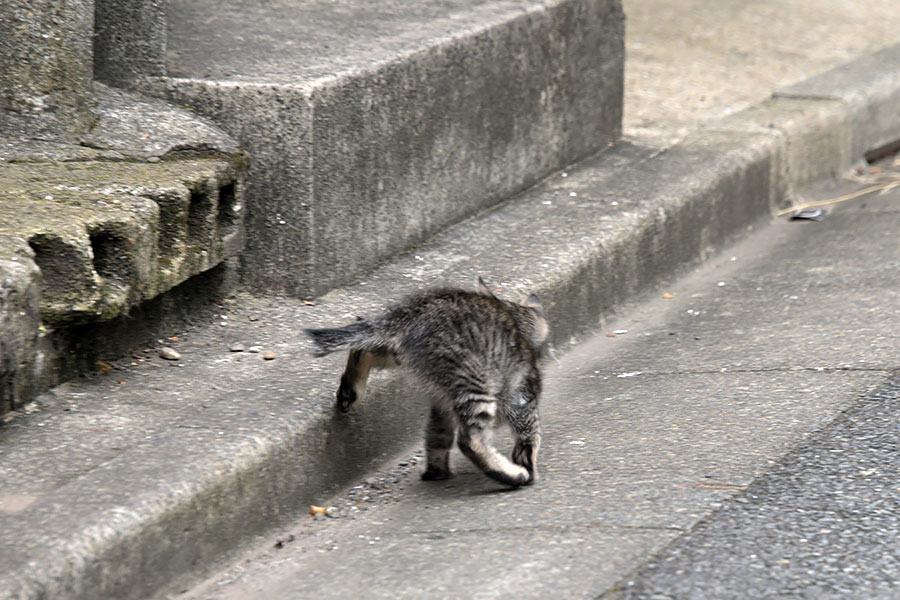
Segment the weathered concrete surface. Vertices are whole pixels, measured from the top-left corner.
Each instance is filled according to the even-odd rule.
[[[845,173],[852,163],[862,160],[862,154],[853,154],[853,132],[850,113],[847,107],[838,102],[825,99],[802,99],[773,97],[760,105],[746,109],[730,117],[708,124],[708,130],[754,132],[771,136],[777,147],[776,158],[773,167],[781,174],[775,178],[786,185],[775,194],[781,198],[772,204],[774,209],[784,209],[795,203],[797,190],[805,185],[823,178],[835,178]]]
[[[94,118],[91,87],[93,67],[92,53],[94,0],[74,0],[62,3],[51,0],[7,0],[0,7],[0,131],[16,130],[35,138],[74,140],[87,129]]]
[[[309,360],[307,343],[298,333],[301,327],[349,322],[358,314],[371,314],[400,293],[438,282],[466,283],[481,274],[512,298],[533,289],[544,297],[557,345],[591,328],[620,303],[672,276],[698,255],[706,256],[757,217],[769,214],[770,138],[706,133],[666,153],[625,144],[552,179],[496,210],[452,229],[381,269],[360,285],[331,292],[312,307],[297,301],[245,297],[222,307],[225,325],[179,334],[180,367],[167,367],[146,353],[106,377],[67,385],[37,404],[40,410],[30,417],[18,417],[4,442],[3,476],[17,495],[33,501],[3,523],[18,545],[7,586],[23,586],[23,595],[46,593],[79,596],[139,597],[167,584],[188,565],[199,567],[346,484],[353,474],[372,467],[419,438],[424,410],[414,392],[393,378],[380,378],[372,387],[372,396],[349,416],[333,414],[333,392],[342,357]],[[227,352],[234,342],[275,350],[278,359],[264,362],[259,354]],[[66,447],[69,461],[46,449],[50,438]],[[66,514],[64,530],[55,524],[53,547],[47,546],[45,532]],[[91,555],[82,568],[68,561],[73,552]],[[634,555],[661,542],[641,538]]]
[[[863,589],[884,594],[884,566],[896,566],[897,508],[891,498],[895,425],[882,433],[888,443],[874,452],[868,439],[849,442],[849,431],[869,429],[841,416],[845,410],[872,404],[872,398],[896,398],[896,391],[878,394],[900,367],[896,350],[900,245],[882,243],[900,224],[900,189],[875,206],[862,201],[832,209],[823,223],[778,221],[729,249],[689,276],[657,286],[653,299],[631,307],[549,367],[542,407],[544,433],[540,477],[534,487],[503,493],[456,452],[456,478],[440,483],[419,481],[417,467],[365,474],[366,480],[336,498],[318,497],[314,504],[336,507],[337,519],[312,520],[307,516],[287,524],[197,588],[176,597],[194,600],[285,598],[407,597],[432,598],[552,597],[595,598],[631,579],[630,573],[664,548],[654,566],[638,576],[629,598],[728,598],[792,592],[793,597],[841,597],[838,591]],[[802,454],[811,462],[832,466],[823,479],[796,463],[785,469],[793,480],[780,484],[766,472],[799,444],[838,418],[843,422],[843,441],[831,455],[817,446]],[[870,562],[858,554],[872,537],[887,555]],[[854,445],[867,461],[857,465],[840,452]],[[392,462],[409,463],[421,441]],[[883,526],[876,534],[867,527],[866,517]],[[843,523],[828,507],[850,513]],[[871,416],[896,409],[861,409]],[[847,564],[861,566],[851,574],[839,569]]]
[[[777,90],[776,98],[813,98],[839,101],[848,108],[850,119],[849,127],[852,135],[849,153],[855,159],[867,152],[894,144],[890,152],[897,152],[896,142],[900,139],[900,44],[896,44],[811,78]]]
[[[539,4],[521,1],[426,3],[416,1],[331,3],[283,2],[258,5],[222,0],[213,3],[178,0],[169,4],[168,76],[153,86],[156,92],[213,118],[247,148],[254,159],[248,178],[249,244],[244,258],[248,280],[257,288],[307,297],[355,280],[391,256],[448,225],[501,200],[548,174],[601,148],[619,137],[621,113],[623,17],[616,0],[560,0]]]
[[[796,190],[816,181],[841,176],[854,163],[862,160],[871,151],[896,151],[900,133],[900,43],[827,72],[776,91],[769,100],[725,118],[704,123],[703,127],[710,130],[767,133],[778,142],[776,168],[781,172],[780,181],[790,183],[788,188],[778,191],[782,201],[775,203],[776,208],[784,209],[796,201]]]
[[[780,133],[771,131],[734,134],[714,131],[696,135],[682,148],[665,152],[638,144],[624,144],[593,162],[589,172],[559,174],[540,189],[489,214],[486,228],[476,235],[473,221],[406,255],[357,286],[328,294],[313,307],[288,299],[244,298],[221,306],[225,319],[196,330],[178,331],[179,342],[161,338],[157,345],[175,344],[184,357],[170,365],[141,350],[129,360],[113,361],[111,374],[58,387],[0,430],[4,482],[12,482],[5,501],[3,563],[10,566],[0,589],[22,586],[32,594],[146,596],[163,584],[176,588],[185,565],[199,570],[259,532],[282,523],[309,501],[318,502],[420,437],[422,412],[412,390],[399,389],[396,379],[378,378],[371,397],[348,417],[336,417],[330,410],[340,358],[311,362],[297,330],[308,324],[341,323],[372,312],[404,291],[438,282],[465,285],[481,273],[510,296],[535,287],[552,301],[557,339],[599,323],[613,306],[593,291],[569,301],[552,291],[567,280],[586,282],[618,271],[617,255],[626,274],[608,280],[635,293],[662,285],[643,272],[672,276],[665,265],[690,247],[712,249],[748,223],[723,219],[717,227],[705,222],[714,215],[744,217],[780,199],[785,170],[777,168]],[[634,535],[627,550],[609,564],[621,565],[670,538]],[[226,352],[235,341],[275,349],[275,361],[263,361],[259,354]],[[682,229],[683,243],[672,243],[665,214]],[[583,260],[583,265],[551,250],[557,240]],[[815,402],[798,407],[801,414],[827,419]],[[776,418],[762,415],[778,431],[800,431]],[[625,174],[629,169],[651,168],[652,178]],[[559,229],[554,228],[554,207],[562,209]],[[764,185],[758,197],[743,194],[756,185]],[[524,227],[504,226],[504,218],[517,219]],[[629,497],[639,500],[642,483],[638,482]],[[730,204],[732,186],[741,191]],[[717,209],[707,212],[702,197]],[[726,393],[735,380],[722,381]],[[652,437],[665,431],[664,422]]]
[[[31,397],[35,390],[35,358],[40,319],[39,293],[40,275],[38,268],[32,261],[20,256],[0,258],[0,415],[14,408],[13,399]]]
[[[111,151],[128,158],[144,160],[164,157],[180,151],[197,154],[218,154],[239,158],[240,150],[236,142],[209,121],[187,111],[155,99],[96,83],[94,87],[98,102],[96,123],[81,138],[80,142],[82,146]]]
[[[622,0],[627,20],[624,114],[625,134],[649,144],[668,146],[705,123],[721,119],[766,101],[772,93],[853,61],[897,42],[895,32],[900,30],[900,7],[891,0],[874,0],[863,7],[853,0],[758,0],[753,2],[697,0]],[[880,73],[887,77],[894,70],[886,64]]]
[[[746,596],[838,599],[851,597],[888,599],[897,596],[897,545],[900,535],[896,494],[898,431],[897,425],[900,382],[897,377],[844,413],[833,425],[798,448],[742,494],[738,502],[730,502],[624,581],[620,591],[608,598],[732,598],[737,587]]]
[[[34,503],[8,519],[19,547],[9,584],[38,593],[139,597],[166,583],[186,564],[201,565],[304,506],[326,490],[338,490],[358,468],[374,465],[419,436],[423,409],[412,391],[392,378],[374,387],[373,396],[348,418],[331,413],[338,357],[310,361],[301,327],[351,321],[356,314],[371,314],[400,293],[447,280],[463,285],[482,274],[512,298],[532,289],[544,297],[558,344],[594,325],[614,304],[678,270],[685,261],[710,251],[757,216],[768,214],[770,169],[765,136],[728,140],[717,134],[702,134],[676,151],[663,153],[624,144],[561,176],[557,176],[495,211],[458,226],[376,272],[362,285],[329,293],[314,307],[296,301],[244,298],[225,314],[226,327],[211,327],[180,348],[181,368],[149,367],[153,355],[119,375],[61,389],[49,404],[76,410],[51,409],[38,429],[17,418],[4,444],[3,478]],[[233,342],[264,345],[281,357],[269,363],[255,354],[227,352]],[[45,449],[47,435],[65,445],[71,461],[60,461]],[[43,533],[66,513],[65,530],[56,528],[54,549],[47,547]],[[80,546],[96,558],[74,568],[67,559]],[[160,390],[177,398],[176,405],[159,411]],[[113,514],[123,514],[114,526],[103,525]]]
[[[79,347],[72,334],[59,332],[67,328],[86,336],[82,342],[103,339],[75,326],[131,315],[137,306],[238,254],[244,245],[242,194],[244,161],[238,153],[231,157],[182,159],[138,163],[107,159],[119,153],[107,151],[83,151],[74,145],[34,142],[12,145],[6,161],[0,160],[0,260],[2,277],[0,311],[0,414],[25,402],[65,377],[76,375],[85,361],[66,356]],[[107,352],[122,345],[106,341]],[[89,357],[93,353],[84,347],[79,353]]]
[[[94,57],[94,74],[97,79],[116,86],[127,87],[140,77],[164,75],[167,37],[166,0],[95,0],[93,53]]]
[[[41,319],[49,325],[58,326],[84,321],[109,319],[237,253],[243,247],[237,168],[224,159],[143,163],[96,162],[40,163],[16,162],[0,166],[0,243],[3,256],[35,261],[41,270]]]

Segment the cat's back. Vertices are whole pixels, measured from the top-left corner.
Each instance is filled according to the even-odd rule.
[[[388,319],[406,330],[408,335],[416,337],[423,336],[443,338],[450,338],[467,332],[472,333],[482,328],[508,330],[514,329],[515,324],[504,301],[477,293],[457,289],[447,288],[426,291],[412,296],[389,312]]]
[[[523,351],[519,348],[522,341],[514,316],[506,302],[491,296],[455,289],[438,289],[412,296],[389,313],[389,317],[400,336],[400,347],[408,362],[424,368],[445,368],[449,365],[474,367],[477,363],[485,367],[507,361]]]

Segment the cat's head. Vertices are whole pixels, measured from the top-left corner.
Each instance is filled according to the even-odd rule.
[[[549,327],[541,301],[536,294],[532,293],[517,305],[509,302],[510,306],[523,307],[529,310],[516,310],[517,321],[525,329],[532,344],[535,349],[540,349],[546,343],[549,333]],[[479,294],[495,298],[496,297],[480,276],[477,283],[477,290]]]

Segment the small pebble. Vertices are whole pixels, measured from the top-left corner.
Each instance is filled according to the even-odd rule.
[[[277,357],[276,353],[270,350],[266,351],[262,353],[262,358],[265,360],[273,360]]]
[[[180,353],[179,353],[170,347],[162,347],[159,352],[159,356],[164,359],[169,360],[175,361],[180,359],[181,357]]]
[[[251,346],[246,350],[251,353],[258,353],[262,351],[262,346],[254,345],[256,346]]]
[[[235,343],[230,346],[229,349],[230,352],[242,352],[246,349],[243,344],[239,343]]]

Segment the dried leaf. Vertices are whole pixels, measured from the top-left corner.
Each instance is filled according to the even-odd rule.
[[[95,364],[99,371],[104,374],[108,374],[113,368],[111,364],[105,361],[101,360],[97,360]]]

